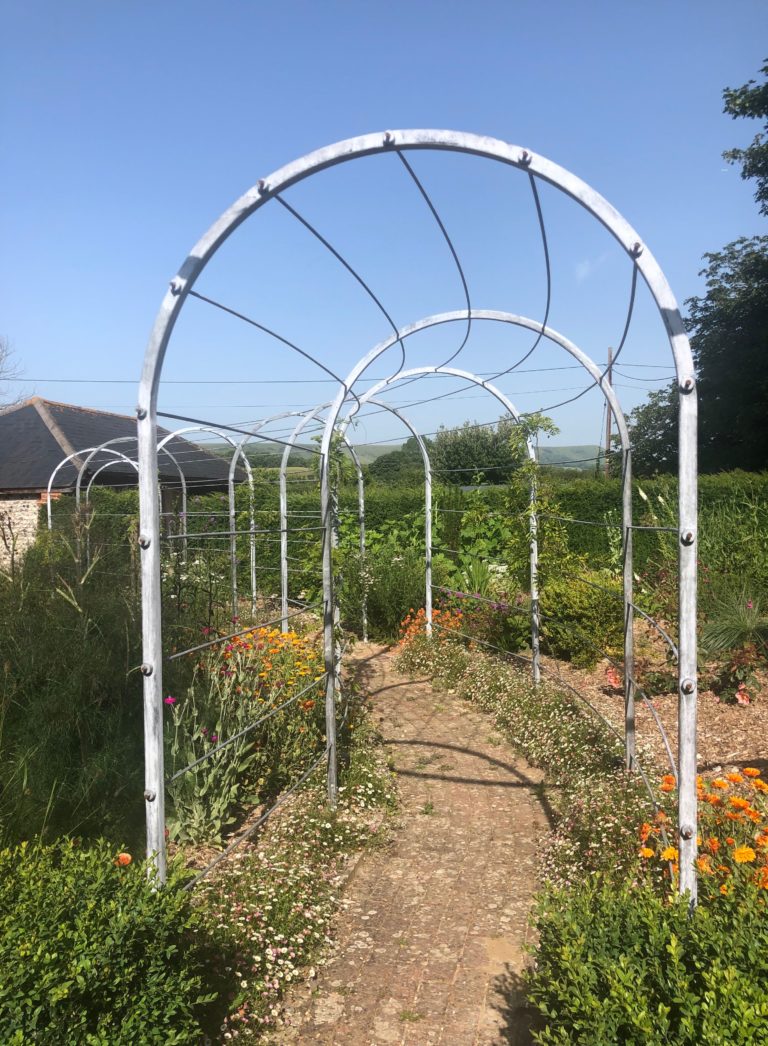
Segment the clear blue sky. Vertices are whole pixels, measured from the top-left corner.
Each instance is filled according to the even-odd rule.
[[[722,115],[722,90],[756,76],[767,51],[768,7],[763,0],[609,3],[392,0],[385,2],[106,1],[5,2],[0,27],[3,160],[0,332],[10,340],[24,380],[10,391],[128,412],[135,404],[137,381],[147,336],[168,281],[207,226],[258,178],[316,147],[364,132],[401,127],[447,127],[493,135],[544,154],[593,185],[629,219],[660,261],[679,301],[702,291],[701,256],[742,235],[766,232],[747,184],[720,157],[724,149],[750,141],[758,126]],[[380,157],[337,168],[291,190],[286,198],[320,228],[370,282],[399,324],[463,304],[462,290],[440,235],[395,157]],[[283,333],[343,372],[389,330],[345,272],[293,220],[272,203],[226,245],[197,286]],[[473,304],[543,317],[545,287],[542,254],[527,182],[517,171],[462,156],[410,154],[464,261]],[[310,405],[333,389],[309,380],[323,375],[256,333],[198,304],[190,304],[171,346],[165,377],[204,384],[166,384],[161,403],[168,409],[226,421],[254,419],[287,405]],[[630,269],[606,235],[554,191],[544,186],[542,199],[554,266],[551,323],[601,361],[620,337],[627,305]],[[668,348],[645,295],[640,294],[618,384],[628,410],[671,373]],[[549,371],[570,361],[541,345],[519,376],[503,385],[523,411],[565,398],[584,382],[577,370]],[[499,369],[531,340],[478,330],[457,363],[478,372]],[[421,429],[499,415],[494,403],[467,394],[412,410]],[[558,443],[596,442],[602,402],[592,394],[554,415],[562,430]],[[412,363],[440,362],[460,335],[455,329],[413,344]],[[361,441],[399,436],[396,426],[376,416],[358,430]],[[456,386],[424,383],[390,395],[404,403]]]

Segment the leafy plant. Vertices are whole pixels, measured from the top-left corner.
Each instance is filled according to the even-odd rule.
[[[144,866],[102,841],[87,847],[67,839],[51,846],[26,845],[0,852],[0,1029],[4,1044],[42,1043],[54,1046],[66,1042],[129,1044],[137,1043],[184,1044],[202,1039],[203,1025],[216,995],[204,973],[211,940],[207,940],[177,871],[173,868],[167,886],[158,891]]]

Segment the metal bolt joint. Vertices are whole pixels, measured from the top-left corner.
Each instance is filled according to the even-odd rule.
[[[156,792],[146,789],[143,794],[144,798],[147,802],[153,802],[156,797]]]
[[[639,258],[643,251],[643,245],[637,240],[632,246],[629,252],[632,258]]]
[[[694,829],[692,825],[685,824],[680,827],[680,831],[679,833],[681,838],[686,841],[691,840],[694,836]]]
[[[147,410],[140,406],[137,406],[135,410],[136,415],[139,420],[144,420],[147,416]]]
[[[532,156],[527,150],[523,150],[519,158],[519,164],[523,167],[530,167],[532,160]]]
[[[177,296],[181,294],[183,288],[183,284],[181,280],[175,277],[170,283],[170,290],[173,295]]]
[[[142,663],[140,667],[140,672],[146,677],[150,677],[153,673],[153,666],[147,663]]]
[[[684,546],[688,547],[694,544],[695,538],[695,534],[691,530],[687,530],[682,532],[680,538],[681,542]]]
[[[695,691],[696,685],[694,679],[687,678],[681,681],[680,688],[683,694],[690,695]]]
[[[680,384],[680,391],[685,394],[689,394],[694,390],[695,386],[695,380],[691,377],[686,377]]]
[[[151,543],[151,540],[147,535],[141,534],[138,539],[139,546],[143,549],[148,549]]]

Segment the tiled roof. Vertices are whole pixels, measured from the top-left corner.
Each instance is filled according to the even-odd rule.
[[[0,490],[45,490],[54,470],[69,455],[77,451],[79,460],[60,469],[53,484],[53,489],[68,489],[74,484],[79,466],[87,455],[79,452],[115,439],[126,439],[125,443],[116,444],[114,449],[136,460],[136,418],[50,401],[36,396],[0,414]],[[173,438],[167,445],[183,470],[188,483],[197,489],[208,487],[226,488],[229,465],[228,461],[183,438]],[[111,485],[136,482],[136,472],[130,465],[115,458],[116,464],[101,471],[96,482]],[[178,484],[178,471],[168,456],[160,453],[159,464],[161,480]],[[101,452],[88,464],[87,477],[111,459],[110,455]],[[158,429],[158,439],[167,435],[167,430]],[[238,470],[238,481],[244,478],[242,471]]]

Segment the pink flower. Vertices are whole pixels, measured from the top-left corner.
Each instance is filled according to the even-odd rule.
[[[214,743],[218,741],[218,735],[216,734],[212,734],[211,737],[211,741]]]
[[[746,603],[746,608],[752,610],[754,607],[753,601],[750,598]]]
[[[171,706],[177,703],[177,699],[169,695],[164,700],[164,704]]]

